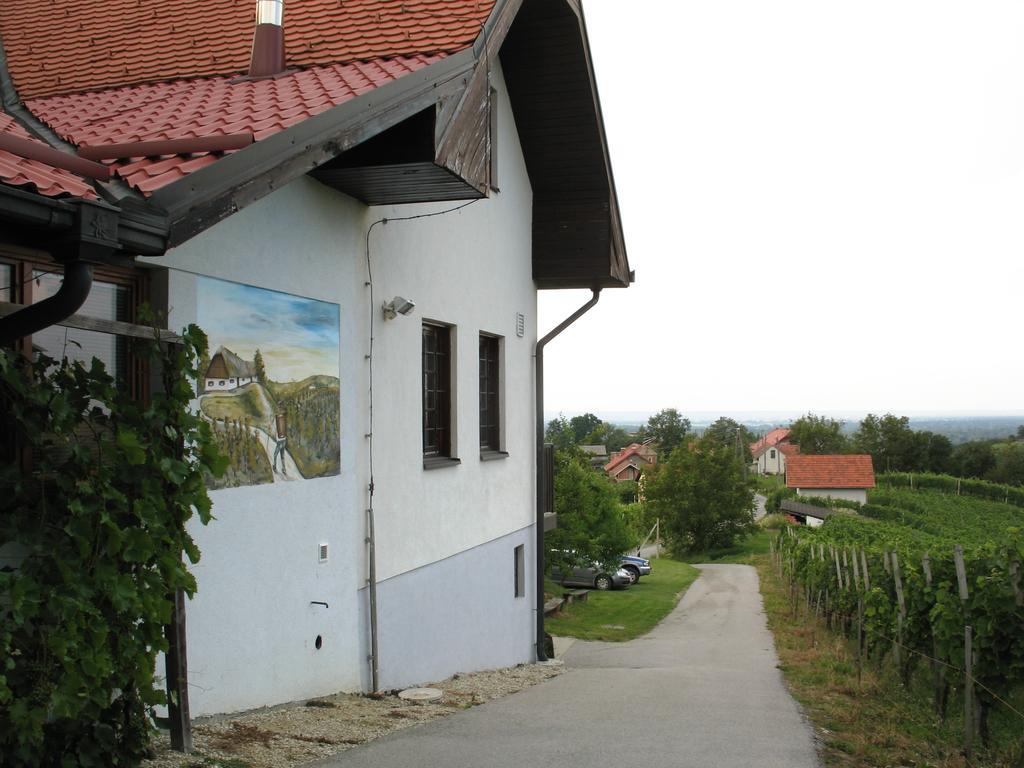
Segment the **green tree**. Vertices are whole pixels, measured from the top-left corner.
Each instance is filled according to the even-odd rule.
[[[702,442],[711,444],[721,447],[730,447],[735,451],[739,445],[744,461],[751,462],[750,444],[756,440],[754,433],[745,426],[730,418],[722,416],[711,424],[704,432],[702,436]]]
[[[594,445],[605,445],[610,454],[621,449],[632,442],[632,436],[624,429],[607,422],[603,422],[584,438],[583,444]]]
[[[925,465],[921,468],[925,471],[942,474],[950,472],[952,465],[953,445],[949,438],[944,435],[934,433],[930,431],[920,431],[916,433],[918,441],[922,444],[921,451],[925,458]]]
[[[789,442],[799,444],[801,454],[840,454],[849,452],[850,447],[849,441],[842,432],[843,422],[823,416],[819,416],[809,413],[792,422],[790,426]]]
[[[586,444],[586,437],[594,430],[602,424],[601,420],[595,415],[591,413],[584,414],[572,417],[569,421],[569,425],[572,431],[573,437],[573,442],[578,445],[582,444]]]
[[[569,422],[563,415],[560,415],[549,422],[545,431],[545,442],[555,445],[556,450],[564,451],[569,449],[575,445],[574,434]]]
[[[1024,485],[1024,444],[1014,442],[998,443],[992,448],[995,459],[995,464],[986,474],[986,479],[995,482],[1010,485]]]
[[[879,472],[898,471],[922,471],[927,461],[927,443],[919,438],[909,425],[909,418],[905,416],[899,417],[890,414],[880,417],[869,413],[860,423],[858,431],[854,434],[853,443],[855,450],[872,455],[874,469]]]
[[[654,439],[659,448],[659,452],[662,457],[667,457],[670,452],[683,442],[691,427],[690,421],[682,416],[675,408],[668,408],[660,411],[649,418],[645,430],[645,437]]]
[[[752,490],[742,477],[742,462],[731,448],[701,441],[690,450],[675,450],[666,462],[649,469],[645,474],[644,491],[648,515],[661,520],[664,534],[673,552],[679,553],[731,546],[737,538],[751,532],[755,526],[753,515],[754,503]]]
[[[254,366],[257,380],[261,385],[266,383],[266,374],[264,360],[260,350],[257,348],[254,355]]]
[[[636,544],[636,539],[628,524],[613,484],[602,473],[593,471],[577,454],[556,451],[555,494],[555,510],[558,516],[558,527],[545,535],[547,569],[557,563],[562,570],[579,565],[595,562],[609,565],[616,562],[618,556]]]
[[[964,443],[959,445],[954,448],[952,459],[953,472],[961,477],[984,478],[995,466],[996,462],[992,441],[978,440]]]

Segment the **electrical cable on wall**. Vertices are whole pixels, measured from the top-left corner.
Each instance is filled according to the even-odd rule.
[[[365,253],[367,280],[365,284],[369,292],[369,300],[368,353],[366,357],[368,365],[368,429],[367,433],[369,481],[367,486],[368,500],[366,512],[367,516],[368,578],[370,605],[371,648],[370,654],[371,670],[371,691],[378,692],[378,671],[375,555],[374,514],[373,502],[375,493],[373,438],[374,431],[373,362],[374,336],[373,330],[376,307],[374,296],[370,242],[371,233],[377,225],[392,222],[401,222],[440,216],[460,210],[476,202],[478,198],[441,211],[402,217],[386,217],[371,223],[367,230],[365,244]]]

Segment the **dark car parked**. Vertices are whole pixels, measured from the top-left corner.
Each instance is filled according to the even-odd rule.
[[[628,588],[632,581],[631,575],[621,568],[614,571],[600,568],[596,565],[573,568],[568,574],[563,574],[557,565],[552,567],[550,574],[551,579],[564,586],[573,586],[606,590],[615,588],[622,589]]]

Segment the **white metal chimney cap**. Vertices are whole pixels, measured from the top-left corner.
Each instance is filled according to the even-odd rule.
[[[278,26],[283,26],[283,0],[257,0],[256,24],[272,24]]]

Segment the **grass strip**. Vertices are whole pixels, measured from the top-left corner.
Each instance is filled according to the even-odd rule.
[[[760,555],[768,555],[770,547],[771,531],[760,529],[729,547],[688,553],[679,559],[687,563],[715,563],[754,564],[756,557]]]
[[[545,627],[552,635],[613,642],[631,640],[648,632],[672,610],[699,574],[698,570],[690,565],[666,559],[654,559],[652,563],[652,572],[626,590],[605,592],[592,590],[586,602],[576,602],[545,620]],[[549,587],[556,595],[568,590],[549,583]]]

